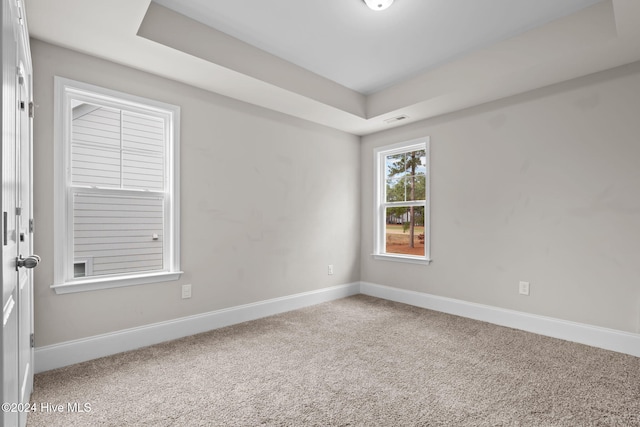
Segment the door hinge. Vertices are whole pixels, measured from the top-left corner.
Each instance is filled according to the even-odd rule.
[[[30,118],[34,118],[35,114],[35,106],[33,102],[29,102],[29,116]]]
[[[20,1],[16,1],[17,8],[18,12],[18,20],[21,26],[24,26],[24,21],[22,7]]]
[[[16,207],[16,215],[18,216],[22,215],[22,208],[20,207]]]
[[[35,348],[35,342],[34,333],[31,333],[30,336],[30,344],[31,348]]]
[[[29,222],[29,232],[32,233],[34,232],[34,219],[30,219]]]
[[[5,247],[8,243],[8,224],[7,226],[8,216],[6,211],[4,212],[3,213],[3,244]]]

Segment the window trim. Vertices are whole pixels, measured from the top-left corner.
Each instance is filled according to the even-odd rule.
[[[162,102],[117,91],[61,77],[54,76],[54,113],[54,283],[50,286],[58,294],[96,290],[150,283],[178,280],[182,273],[180,269],[180,156],[180,107]],[[67,262],[73,258],[70,232],[74,229],[70,209],[74,189],[71,185],[71,158],[70,153],[71,113],[70,98],[91,101],[97,101],[104,105],[164,117],[168,127],[166,149],[167,192],[164,207],[165,218],[169,218],[165,229],[168,236],[165,256],[163,260],[164,270],[107,276],[95,276],[91,278],[73,278],[73,262]],[[154,192],[144,191],[144,195]],[[91,192],[91,187],[87,187],[87,191]]]
[[[373,252],[372,257],[377,260],[401,262],[425,265],[431,263],[431,252],[430,201],[431,197],[430,188],[430,136],[374,148],[374,207],[373,223],[374,231]],[[415,201],[403,202],[402,205],[424,206],[425,242],[425,256],[420,256],[401,254],[395,254],[384,252],[386,235],[385,230],[386,217],[385,210],[388,204],[385,200],[385,156],[407,152],[415,150],[425,150],[425,159],[427,171],[425,177],[425,201]]]

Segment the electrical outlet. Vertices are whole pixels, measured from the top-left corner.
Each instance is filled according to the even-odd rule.
[[[519,283],[519,294],[528,296],[530,293],[530,284],[529,282],[521,281]]]
[[[334,273],[334,269],[333,265],[328,265],[328,271],[327,269],[328,275],[333,275]]]
[[[182,285],[182,299],[186,299],[191,298],[191,289],[192,285],[190,284],[185,284],[187,285]]]

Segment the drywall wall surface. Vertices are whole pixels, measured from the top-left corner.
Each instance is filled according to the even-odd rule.
[[[36,116],[34,123],[35,250],[43,258],[35,277],[35,334],[38,347],[235,306],[358,281],[360,264],[359,137],[337,131],[56,46],[33,39],[34,85]],[[49,288],[53,280],[53,134],[54,76],[60,76],[181,106],[181,268],[185,272],[179,281],[60,295]],[[181,299],[181,284],[192,284],[192,299]],[[327,275],[327,264],[334,264],[334,275]]]
[[[364,281],[630,332],[640,333],[640,123],[640,62],[396,129],[362,137],[362,277]],[[429,135],[431,147],[431,253],[433,261],[429,266],[375,260],[370,255],[373,251],[373,148]],[[518,281],[530,281],[530,296],[518,295]]]

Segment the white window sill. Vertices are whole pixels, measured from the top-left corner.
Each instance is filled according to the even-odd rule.
[[[428,265],[432,260],[425,257],[410,256],[404,255],[380,254],[372,254],[373,258],[377,260],[389,261],[409,263],[416,264]]]
[[[177,272],[169,272],[151,273],[114,277],[97,277],[89,279],[77,280],[56,284],[49,286],[58,294],[63,294],[97,290],[137,285],[142,284],[153,283],[178,280],[183,272],[179,271]]]

